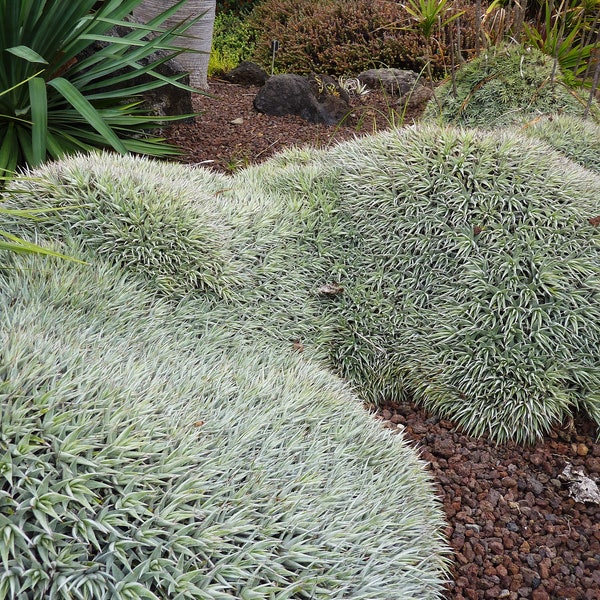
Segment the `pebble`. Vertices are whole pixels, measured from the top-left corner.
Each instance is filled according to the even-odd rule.
[[[555,431],[533,447],[525,450],[515,444],[496,445],[464,435],[452,422],[432,418],[412,404],[385,406],[380,415],[388,421],[405,424],[406,428],[401,435],[423,448],[422,455],[430,464],[430,471],[437,482],[449,523],[448,534],[454,552],[454,577],[447,589],[446,600],[501,598],[512,600],[538,600],[563,599],[600,600],[600,514],[597,507],[575,503],[558,477],[568,462],[585,467],[589,473],[600,474],[600,444],[594,444],[595,432],[590,422],[575,420],[576,435]]]

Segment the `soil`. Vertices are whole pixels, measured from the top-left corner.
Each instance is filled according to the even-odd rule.
[[[521,447],[511,443],[500,445],[466,435],[452,423],[428,414],[415,405],[390,403],[376,412],[384,426],[400,432],[412,443],[431,470],[448,522],[446,533],[454,554],[452,577],[445,596],[448,600],[504,599],[513,600],[600,600],[600,504],[575,502],[567,482],[561,475],[567,465],[581,467],[589,478],[600,484],[600,443],[596,442],[598,432],[588,420],[581,418],[553,430],[534,446]],[[402,123],[401,108],[378,91],[354,99],[354,109],[346,123],[336,127],[310,124],[297,117],[271,117],[259,114],[253,109],[252,101],[258,89],[212,80],[209,85],[212,96],[194,96],[194,107],[202,114],[191,123],[175,125],[166,134],[169,140],[183,148],[182,161],[227,173],[261,161],[286,147],[307,144],[320,147],[389,127],[392,121]],[[409,123],[419,117],[422,106],[404,114],[403,123]]]
[[[365,95],[352,97],[352,111],[341,125],[331,126],[310,123],[296,116],[275,117],[258,113],[253,107],[253,100],[259,88],[255,86],[242,86],[213,79],[209,81],[209,95],[193,95],[194,110],[201,114],[191,123],[175,125],[165,132],[167,139],[185,152],[180,158],[183,162],[202,165],[220,172],[231,172],[249,165],[261,162],[287,147],[308,145],[319,148],[324,148],[337,142],[389,128],[391,124],[411,123],[421,114],[423,106],[419,106],[406,110],[397,104],[398,99],[387,95],[380,91],[372,91]]]

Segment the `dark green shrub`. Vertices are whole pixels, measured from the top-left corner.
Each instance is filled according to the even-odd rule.
[[[25,3],[8,0],[0,0],[0,175],[24,164],[37,165],[49,158],[56,159],[64,155],[97,147],[111,147],[122,153],[135,152],[162,155],[174,153],[175,149],[159,140],[144,137],[144,131],[158,127],[157,119],[147,114],[132,98],[143,92],[169,83],[178,86],[180,77],[162,78],[153,70],[179,51],[171,45],[176,31],[165,32],[148,43],[141,42],[147,31],[123,20],[141,0],[115,0],[104,2],[93,12],[94,0],[73,0],[66,5],[63,0],[35,0]],[[111,30],[117,23],[129,28],[129,33],[89,56],[83,57],[82,53]],[[138,62],[150,57],[157,49],[167,50],[161,58],[151,59],[145,67]],[[133,80],[144,73],[151,77],[147,83],[141,84]],[[157,28],[166,19],[170,11],[156,19]]]
[[[217,15],[225,13],[232,13],[236,15],[244,15],[249,13],[255,5],[259,4],[262,0],[217,0],[216,5],[216,9]]]
[[[543,115],[559,113],[583,115],[587,96],[580,96],[564,82],[561,72],[557,71],[553,79],[553,59],[535,49],[510,44],[487,49],[479,56],[458,69],[455,75],[456,95],[453,89],[452,83],[448,81],[436,90],[437,102],[432,98],[422,118],[429,119],[439,118],[442,122],[473,127],[495,127],[525,122]],[[592,116],[600,118],[598,106],[595,102],[592,107]],[[441,104],[441,114],[437,103]]]
[[[277,39],[280,43],[280,49],[276,56],[276,68],[280,71],[288,71],[301,73],[320,72],[333,74],[356,73],[371,68],[383,66],[410,69],[420,71],[424,67],[425,41],[422,35],[411,30],[412,25],[410,16],[399,3],[382,0],[325,0],[319,3],[308,0],[266,0],[254,8],[248,22],[257,30],[256,59],[263,64],[271,64],[270,40]],[[434,49],[432,64],[434,71],[441,73],[450,63],[448,39],[444,33]],[[474,10],[472,6],[466,6],[467,13],[461,17],[463,28],[463,48],[472,48],[474,43],[473,26]],[[457,3],[453,10],[457,10],[462,6]]]

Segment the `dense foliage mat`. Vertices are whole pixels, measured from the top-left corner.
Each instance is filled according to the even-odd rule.
[[[143,598],[176,599],[439,598],[445,567],[445,551],[441,536],[443,520],[428,476],[414,452],[400,438],[381,430],[341,381],[304,357],[274,344],[250,343],[227,329],[226,317],[200,298],[177,303],[157,297],[152,285],[101,260],[72,240],[70,252],[90,261],[86,264],[2,254],[5,267],[0,274],[0,526],[0,598]]]
[[[493,133],[424,127],[389,133],[337,147],[324,161],[338,171],[339,225],[345,235],[335,240],[344,291],[333,302],[341,329],[332,344],[332,359],[345,376],[359,384],[362,394],[374,402],[411,393],[431,411],[457,421],[473,434],[487,434],[494,440],[534,441],[554,424],[582,409],[600,424],[600,284],[600,178],[538,142],[508,132]]]
[[[537,119],[523,126],[522,131],[529,136],[542,140],[572,160],[600,175],[600,123],[596,123],[589,119],[584,120],[570,115],[553,115]]]
[[[542,115],[552,115],[560,113],[582,116],[585,111],[589,91],[573,89],[567,85],[559,67],[555,67],[553,58],[535,49],[512,44],[489,48],[474,59],[466,63],[456,71],[454,84],[449,80],[436,89],[436,98],[430,101],[424,114],[425,120],[437,119],[441,122],[471,127],[493,128],[530,121]],[[591,117],[600,121],[600,109],[596,101],[591,105]]]
[[[201,169],[129,159],[130,163],[107,156],[73,159],[37,171],[38,180],[20,183],[32,192],[15,196],[16,207],[79,205],[66,216],[56,211],[30,225],[29,235],[75,236],[92,254],[99,251],[114,264],[142,274],[163,296],[201,299],[226,318],[226,328],[250,341],[268,338],[325,359],[372,403],[413,396],[433,412],[455,420],[469,432],[498,440],[533,441],[553,425],[581,410],[600,423],[600,312],[599,177],[592,171],[581,167],[542,142],[515,132],[487,132],[420,126],[356,140],[327,151],[294,150],[233,177],[217,176]],[[168,224],[174,215],[185,221],[190,243],[178,244]],[[144,219],[132,221],[130,216],[155,201],[165,206],[165,213],[152,209]],[[164,287],[155,275],[165,267],[176,285]],[[152,262],[138,261],[132,247],[143,257],[152,245]]]

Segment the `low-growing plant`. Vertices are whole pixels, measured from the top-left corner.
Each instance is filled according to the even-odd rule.
[[[439,118],[442,122],[473,127],[495,127],[517,123],[522,123],[546,114],[563,113],[583,116],[588,95],[571,88],[565,83],[560,70],[553,76],[554,66],[552,58],[533,48],[508,44],[498,47],[489,48],[476,58],[459,68],[455,75],[455,91],[449,81],[445,83],[435,92],[440,105],[435,102],[428,103],[423,119]],[[594,102],[591,113],[592,118],[600,118],[598,105]]]
[[[13,205],[25,209],[32,208],[43,209],[35,221],[13,223],[12,227],[22,235],[35,240],[36,231],[42,228],[58,240],[75,235],[88,250],[147,278],[159,291],[181,297],[195,291],[223,298],[231,296],[243,277],[228,249],[228,243],[231,233],[226,222],[214,214],[213,193],[225,187],[220,177],[203,171],[190,172],[189,177],[183,176],[177,165],[137,161],[130,157],[121,157],[117,160],[107,155],[96,155],[90,159],[84,156],[75,157],[66,167],[57,162],[44,166],[40,177],[19,180],[16,190],[10,189]],[[178,183],[173,185],[168,179],[178,173]],[[209,201],[201,203],[201,189]]]
[[[580,409],[600,424],[600,367],[595,357],[599,353],[600,261],[600,178],[538,142],[513,133],[444,129],[429,127],[393,131],[338,146],[323,160],[338,171],[337,230],[345,232],[335,242],[341,294],[329,301],[338,318],[339,330],[330,343],[332,362],[373,403],[413,396],[435,414],[453,419],[475,436],[485,434],[497,441],[531,442]]]
[[[557,115],[549,117],[545,117],[529,122],[520,129],[527,135],[541,140],[572,160],[600,175],[600,124],[568,115]]]
[[[214,76],[221,75],[234,68],[241,62],[250,58],[253,52],[255,33],[244,18],[233,13],[221,12],[215,18],[212,47],[209,64],[209,75]]]
[[[62,261],[52,265],[27,258],[3,257],[11,268],[0,272],[0,337],[0,521],[2,528],[0,599],[204,599],[209,600],[310,598],[405,599],[440,597],[447,567],[442,514],[428,475],[413,449],[374,423],[342,382],[292,350],[231,335],[227,325],[239,315],[222,310],[212,311],[202,301],[175,304],[99,258],[87,267]]]
[[[354,77],[348,77],[343,75],[338,77],[338,82],[339,86],[343,89],[350,95],[360,96],[364,96],[368,94],[370,90],[368,89],[366,85],[362,84],[358,78]]]
[[[110,147],[122,153],[131,152],[162,155],[175,153],[174,148],[160,140],[142,135],[145,131],[158,126],[157,118],[148,114],[134,98],[145,91],[167,84],[187,88],[177,78],[160,75],[154,70],[181,50],[170,45],[176,34],[185,32],[188,24],[166,31],[150,41],[143,39],[150,29],[123,20],[141,0],[111,0],[103,3],[94,11],[94,0],[73,0],[67,10],[62,0],[35,0],[25,3],[0,0],[2,23],[0,27],[0,147],[0,172],[10,172],[20,165],[39,165],[48,158],[55,159],[77,151],[87,151],[94,147]],[[121,37],[106,36],[116,24],[129,27],[129,33]],[[177,8],[179,3],[155,19],[151,25],[157,27]],[[99,40],[106,45],[87,57],[82,53]],[[161,58],[150,58],[157,49],[167,50]],[[136,79],[143,74],[149,77],[145,84]],[[150,59],[145,67],[139,62],[144,59]]]
[[[84,182],[120,179],[125,190],[132,186],[141,203],[168,198],[169,211],[157,213],[157,229],[165,215],[181,210],[191,222],[197,217],[220,225],[213,235],[217,250],[198,263],[212,272],[225,260],[240,280],[234,289],[223,274],[216,277],[216,286],[234,291],[228,296],[207,294],[205,289],[186,289],[189,296],[234,316],[218,327],[249,341],[270,340],[305,348],[305,352],[328,361],[372,403],[413,397],[434,413],[454,420],[472,434],[531,443],[557,423],[582,410],[600,424],[600,369],[596,358],[600,351],[600,267],[599,218],[600,178],[591,170],[580,167],[542,142],[511,131],[477,132],[421,125],[348,142],[326,151],[296,150],[228,177],[175,165],[164,167],[148,161],[138,169],[110,157],[67,161],[40,171],[50,184],[40,188],[44,196],[75,198],[79,192],[92,204],[103,187]],[[41,237],[45,231],[75,232],[81,244],[94,248],[106,227],[79,226],[80,212],[30,232]],[[93,220],[131,228],[144,253],[149,245],[144,223],[132,224],[126,214],[96,211]],[[120,246],[111,240],[105,257],[127,268],[129,263],[119,261]],[[187,254],[179,246],[167,262],[185,264]],[[26,209],[27,197],[14,197],[15,206]],[[195,193],[198,212],[185,212]],[[134,261],[132,270],[154,280]],[[175,281],[188,275],[176,269],[171,272]],[[126,182],[138,171],[144,179]],[[171,298],[169,287],[158,289]]]

